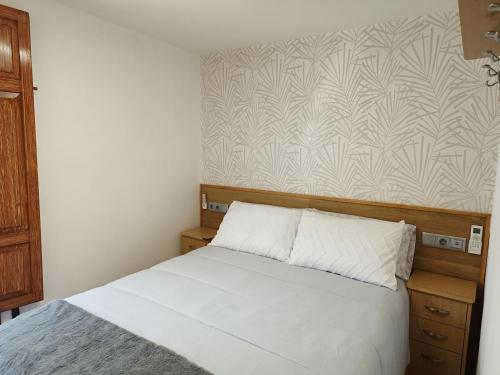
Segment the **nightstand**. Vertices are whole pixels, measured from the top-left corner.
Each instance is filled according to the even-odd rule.
[[[407,286],[410,292],[411,306],[410,322],[411,372],[432,375],[461,375],[465,374],[472,308],[476,300],[476,292],[477,286],[475,282],[447,276],[416,270],[409,279]]]
[[[202,227],[199,227],[188,230],[181,233],[181,251],[183,255],[191,251],[205,246],[216,236],[217,230],[212,228]]]

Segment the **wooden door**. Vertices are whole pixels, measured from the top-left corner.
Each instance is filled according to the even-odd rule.
[[[0,311],[11,309],[43,299],[39,208],[35,132],[32,73],[30,44],[29,15],[25,12],[6,7],[0,5]]]

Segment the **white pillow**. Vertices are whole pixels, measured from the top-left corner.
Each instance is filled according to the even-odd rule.
[[[387,287],[395,291],[397,287],[396,274],[396,254],[401,244],[404,226],[404,220],[398,223],[375,220],[363,220],[331,216],[313,212],[305,211],[302,216],[289,262],[293,265],[308,267],[328,271],[359,280]]]
[[[411,274],[416,244],[416,226],[411,224],[405,224],[400,248],[397,253],[396,264],[396,275],[407,282]],[[376,219],[332,212],[322,211],[312,208],[308,211],[339,217],[364,220],[378,220]]]
[[[237,201],[234,201],[225,215],[217,233],[210,245],[222,247],[240,251],[252,253],[284,261],[289,259],[290,254],[303,210],[290,208],[266,205],[245,203]]]

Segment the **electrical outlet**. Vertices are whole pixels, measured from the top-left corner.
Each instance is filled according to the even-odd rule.
[[[228,211],[229,207],[229,205],[224,203],[210,202],[208,204],[208,210],[214,212],[225,213]]]
[[[450,236],[438,234],[422,232],[422,243],[423,245],[451,250],[465,252],[466,239],[464,238]]]

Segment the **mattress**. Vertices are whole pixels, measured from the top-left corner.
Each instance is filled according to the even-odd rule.
[[[275,260],[250,254],[209,246],[159,264],[151,268],[128,276],[101,287],[70,297],[67,301],[146,339],[170,349],[215,374],[282,374],[403,375],[409,358],[409,297],[404,283],[399,279],[397,291],[369,284],[321,271],[291,266]]]

